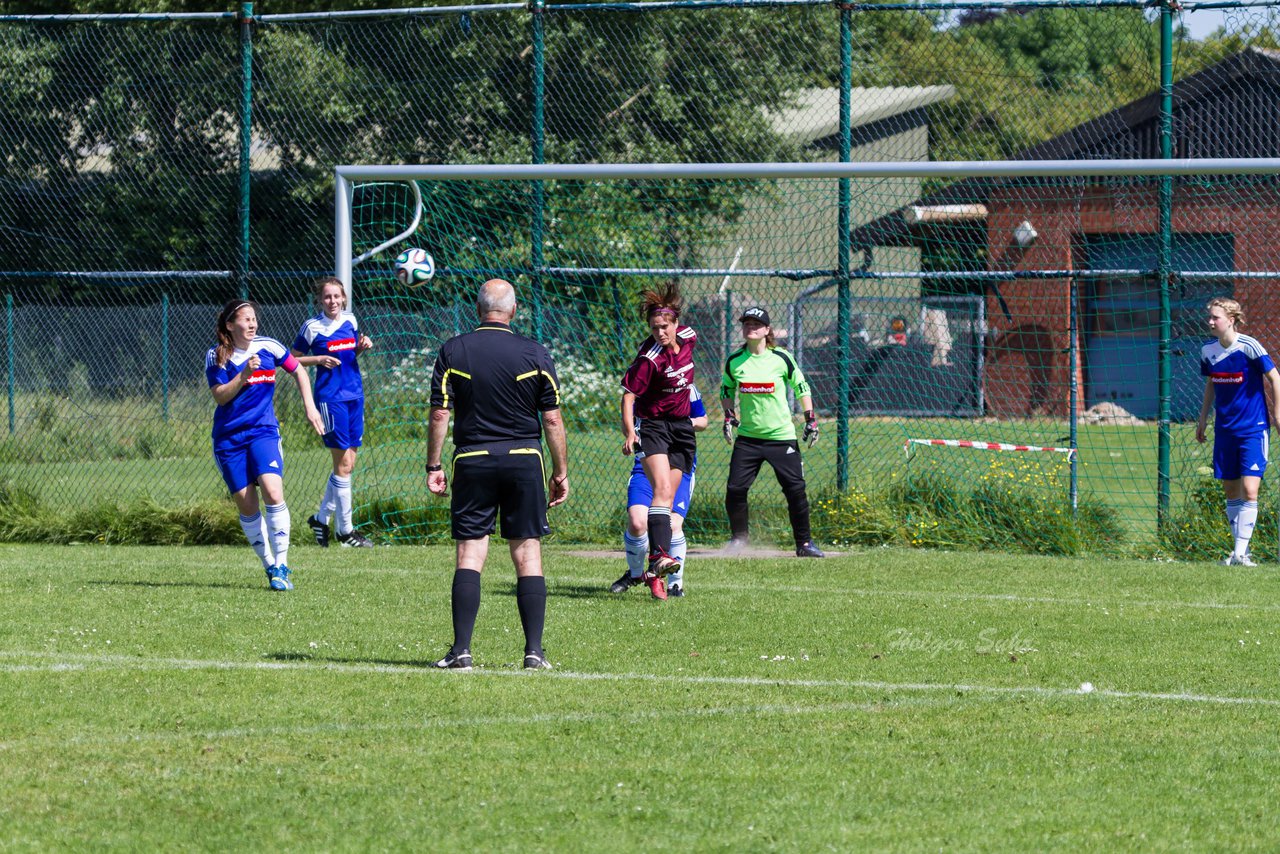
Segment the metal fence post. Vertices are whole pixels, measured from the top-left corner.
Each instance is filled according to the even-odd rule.
[[[1069,485],[1069,497],[1073,514],[1078,510],[1078,420],[1079,414],[1078,397],[1079,389],[1077,373],[1079,362],[1078,339],[1078,279],[1072,275],[1069,280],[1069,423],[1069,447],[1073,449],[1068,461],[1070,466]]]
[[[170,372],[169,355],[169,329],[170,301],[167,292],[162,295],[161,340],[161,373],[162,395],[162,418],[166,423],[169,419],[169,376]]]
[[[545,159],[545,130],[544,119],[545,85],[545,29],[544,0],[531,0],[530,5],[533,49],[531,139],[533,164],[542,164]],[[545,198],[543,181],[533,181],[531,236],[531,279],[533,338],[542,342],[543,311],[544,229]]]
[[[840,178],[838,188],[837,323],[838,358],[837,445],[836,451],[837,487],[842,492],[849,487],[849,431],[850,349],[849,345],[851,321],[850,291],[851,181],[847,178]],[[839,141],[841,162],[849,162],[851,153],[852,26],[852,11],[846,6],[840,6],[840,50]]]
[[[16,420],[15,403],[15,354],[14,331],[14,307],[12,294],[6,294],[7,389],[8,403],[8,428],[11,436],[15,433]]]
[[[1172,263],[1172,207],[1173,181],[1171,176],[1166,175],[1159,178],[1158,208],[1159,248],[1157,275],[1160,301],[1158,359],[1158,484],[1157,529],[1163,531],[1168,521],[1171,495],[1171,466],[1172,326],[1170,291]],[[1164,0],[1161,5],[1161,47],[1160,84],[1161,94],[1159,126],[1161,159],[1172,158],[1173,42],[1172,37],[1175,0]]]
[[[238,220],[239,224],[238,243],[238,272],[241,298],[247,300],[249,296],[250,242],[250,196],[252,121],[252,38],[253,2],[242,2],[240,15],[241,85],[239,156],[239,191]]]

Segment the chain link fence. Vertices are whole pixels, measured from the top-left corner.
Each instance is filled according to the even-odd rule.
[[[0,26],[0,252],[7,421],[0,430],[0,479],[57,510],[145,495],[173,505],[222,495],[207,443],[212,407],[201,371],[218,305],[241,294],[263,303],[263,332],[288,343],[309,314],[309,283],[333,270],[335,164],[889,161],[1274,156],[1280,141],[1276,7],[1255,3],[1225,10],[1220,30],[1194,33],[1198,8],[1068,4],[788,4],[512,4],[302,15],[79,16],[4,16]],[[903,454],[909,438],[974,439],[1083,449],[1070,468],[1025,488],[1096,498],[1117,513],[1127,537],[1145,538],[1203,483],[1207,454],[1189,437],[1198,391],[1199,314],[1208,295],[1235,294],[1265,346],[1279,314],[1273,178],[1221,176],[1174,181],[1148,178],[1099,182],[928,179],[712,185],[662,200],[633,185],[628,205],[548,184],[541,219],[512,209],[467,238],[483,242],[535,305],[524,327],[552,345],[584,390],[570,409],[580,501],[559,516],[564,536],[595,540],[621,527],[626,461],[617,450],[615,380],[645,332],[635,312],[637,290],[677,272],[703,339],[698,381],[714,412],[720,360],[739,343],[735,318],[746,305],[763,305],[813,381],[819,409],[831,417],[846,394],[849,458],[836,459],[833,424],[805,461],[814,501],[917,472],[929,453],[975,482],[990,464],[944,448]],[[368,528],[405,539],[448,535],[418,476],[401,462],[426,446],[422,386],[437,341],[468,326],[480,266],[454,265],[437,250],[444,271],[429,290],[400,288],[382,257],[357,276],[354,307],[378,348],[362,359],[370,388],[371,425],[356,477],[357,518]],[[329,455],[303,428],[295,394],[279,393],[294,506],[319,499]],[[722,536],[725,448],[707,439],[690,533],[707,541]],[[784,538],[782,495],[762,483],[752,498],[763,526]],[[431,248],[461,236],[445,218],[409,238]],[[1162,405],[1158,363],[1168,351],[1175,382]],[[403,224],[374,218],[369,238],[383,237]],[[1170,325],[1162,326],[1161,301],[1171,289]]]

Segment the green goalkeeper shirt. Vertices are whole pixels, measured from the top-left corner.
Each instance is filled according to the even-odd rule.
[[[787,385],[793,388],[797,398],[811,395],[810,387],[793,356],[782,348],[767,348],[761,355],[753,355],[744,347],[730,355],[725,364],[722,377],[721,398],[731,400],[738,399],[739,435],[764,440],[795,440],[796,432],[787,398]]]

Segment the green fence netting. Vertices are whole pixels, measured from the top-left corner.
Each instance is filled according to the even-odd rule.
[[[1267,157],[1280,150],[1280,62],[1274,6],[1228,8],[1219,31],[1192,36],[1194,10],[975,3],[972,8],[678,3],[444,8],[383,15],[0,19],[0,248],[6,421],[0,424],[0,482],[56,512],[145,495],[167,506],[219,499],[223,489],[209,458],[210,399],[201,374],[218,304],[244,293],[263,303],[263,332],[288,342],[309,314],[309,283],[334,270],[334,167],[339,164],[881,161]],[[835,422],[805,459],[816,526],[826,540],[1127,550],[1162,539],[1177,554],[1204,554],[1226,544],[1176,536],[1206,500],[1207,449],[1194,441],[1204,300],[1225,293],[1244,303],[1250,332],[1275,349],[1276,185],[1271,177],[1222,175],[1161,179],[894,178],[827,181],[424,183],[424,223],[404,243],[430,249],[442,271],[428,288],[404,289],[390,276],[391,249],[357,268],[354,307],[378,347],[365,357],[371,423],[355,479],[358,522],[387,540],[446,538],[445,511],[422,488],[426,378],[438,341],[470,325],[472,293],[484,276],[503,272],[522,290],[524,329],[550,344],[570,383],[576,500],[556,516],[561,537],[610,540],[621,527],[625,459],[616,427],[617,379],[644,332],[634,307],[640,288],[677,277],[702,337],[697,375],[714,413],[719,362],[738,340],[734,318],[748,304],[768,307],[782,342],[800,358],[825,418],[847,414],[847,458],[837,458]],[[279,394],[294,507],[319,500],[329,462],[287,389]],[[726,535],[722,504],[728,450],[715,434],[705,439],[689,533],[705,543]],[[406,184],[359,186],[353,220],[363,249],[406,227],[413,200]],[[786,537],[781,491],[762,481],[752,507],[764,536]],[[1040,543],[1025,533],[1063,514],[1090,524]],[[974,450],[959,441],[1072,451]]]

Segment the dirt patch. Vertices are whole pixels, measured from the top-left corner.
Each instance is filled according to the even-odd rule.
[[[688,558],[700,559],[724,559],[728,558],[747,559],[771,559],[796,558],[793,551],[773,548],[752,547],[736,551],[731,551],[724,549],[692,548],[687,551]],[[600,559],[625,560],[625,553],[621,550],[575,550],[567,553],[576,557]],[[825,551],[828,557],[840,556],[839,552]]]

